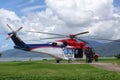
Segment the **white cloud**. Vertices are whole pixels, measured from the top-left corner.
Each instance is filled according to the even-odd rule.
[[[8,33],[3,33],[5,34],[0,34],[0,52],[5,50],[8,49],[13,49],[13,42],[10,40],[6,40],[7,34]]]
[[[13,49],[13,45],[11,45],[11,44],[7,42],[8,43],[5,43],[1,45],[0,46],[0,52],[10,49]]]
[[[32,12],[37,9],[42,9],[46,7],[45,5],[39,5],[35,6],[28,7],[21,9],[21,12],[25,13],[29,13]]]
[[[16,12],[6,10],[4,9],[0,9],[0,20],[1,18],[0,23],[0,27],[2,27],[0,30],[0,32],[5,32],[9,30],[10,29],[8,29],[6,24],[8,24],[13,25],[10,27],[14,27],[15,30],[16,28],[16,26],[21,25],[20,21],[21,23],[21,19],[14,13]]]
[[[104,18],[112,16],[113,10],[112,0],[100,0],[102,1],[96,0],[97,1],[93,0],[88,0],[90,1],[86,0],[46,0],[47,5],[54,13],[54,14],[58,15],[59,18],[63,20],[68,24],[70,24],[70,23],[74,25],[76,24],[80,26],[82,26],[89,23],[89,21],[93,20],[93,18],[97,16],[99,18]]]
[[[119,34],[120,29],[119,24],[120,26],[120,15],[114,12],[113,0],[46,0],[47,9],[45,11],[33,13],[29,13],[28,15],[20,17],[17,16],[14,12],[3,9],[0,9],[0,16],[1,20],[0,22],[0,26],[2,26],[2,30],[0,30],[1,31],[3,31],[8,30],[6,26],[6,23],[8,23],[13,26],[16,30],[19,26],[21,26],[25,27],[23,28],[24,32],[26,30],[43,31],[55,33],[65,34],[82,32],[83,31],[90,31],[90,33],[86,35],[88,35],[88,36],[105,38],[112,39],[120,39],[120,32]],[[48,37],[47,35],[35,34],[31,33],[27,33],[22,36],[25,39],[35,39],[41,37]],[[35,8],[31,8],[31,10],[33,9]],[[28,12],[30,9],[29,7]],[[27,10],[28,9],[24,10],[27,11]]]
[[[8,46],[8,44],[6,44],[1,47],[2,48],[7,48]]]
[[[119,32],[120,28],[119,27],[120,15],[116,13],[114,13],[114,9],[115,9],[113,5],[113,0],[46,0],[47,6],[52,10],[53,14],[59,16],[57,17],[69,26],[69,28],[72,28],[73,31],[71,32],[77,32],[85,30],[89,30],[90,31],[90,35],[87,36],[91,36],[105,38],[114,39],[112,38],[119,39],[120,37],[118,34],[117,29]],[[68,32],[71,29],[68,29],[67,31]],[[79,27],[77,28],[75,30],[75,27]]]

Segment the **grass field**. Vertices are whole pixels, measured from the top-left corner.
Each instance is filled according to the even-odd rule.
[[[116,58],[108,59],[110,58],[106,59],[100,59],[99,62],[111,63],[120,65],[120,59],[114,59]]]
[[[33,61],[29,62],[0,62],[0,80],[120,80],[120,73],[115,72],[111,71],[109,71],[102,69],[96,68],[88,64],[52,64],[55,62],[51,61]],[[114,62],[119,63],[120,60],[106,59],[108,60],[104,59],[99,60],[102,62],[106,61],[104,62],[110,62],[110,61],[114,63]]]

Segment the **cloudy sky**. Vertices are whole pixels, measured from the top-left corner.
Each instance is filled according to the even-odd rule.
[[[24,31],[32,30],[37,31],[42,31],[55,33],[66,34],[66,35],[70,33],[78,33],[84,31],[89,31],[90,33],[83,36],[83,35],[80,37],[88,37],[100,38],[113,39],[120,39],[120,32],[119,34],[120,28],[120,0],[0,0],[0,51],[13,48],[13,44],[14,45],[11,40],[7,40],[6,42],[5,38],[7,37],[7,33],[10,32],[10,31],[6,25],[7,24],[11,25],[11,27],[15,30],[16,30],[20,27],[23,26],[23,28],[19,33],[20,37],[24,40],[37,40],[41,37],[48,37],[48,35],[35,34],[31,33],[25,33]]]

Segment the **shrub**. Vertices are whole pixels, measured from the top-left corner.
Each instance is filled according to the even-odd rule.
[[[0,56],[1,58],[2,54],[0,51]]]
[[[119,59],[120,59],[120,54],[115,55],[116,58]]]

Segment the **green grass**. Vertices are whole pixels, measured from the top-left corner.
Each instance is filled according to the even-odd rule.
[[[102,69],[96,68],[88,64],[51,64],[55,62],[51,61],[32,61],[30,62],[0,62],[0,80],[120,80],[120,73],[115,72],[111,71],[109,71]],[[101,62],[105,61],[106,62],[105,60],[101,61]]]
[[[113,59],[115,58],[111,59],[107,58],[109,59],[99,59],[99,62],[110,63],[116,64],[120,65],[120,59],[115,59],[117,58]]]

